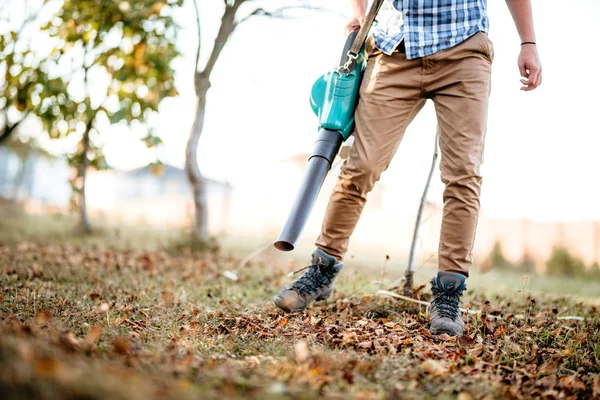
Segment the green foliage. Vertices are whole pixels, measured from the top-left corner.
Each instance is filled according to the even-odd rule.
[[[559,246],[555,246],[550,257],[546,262],[547,272],[549,275],[566,276],[583,276],[585,273],[585,269],[584,262],[579,258],[571,254],[566,248]]]
[[[39,98],[36,94],[40,86],[49,85],[53,86],[57,84],[54,80],[50,80],[41,65],[44,58],[32,51],[30,38],[25,34],[33,21],[33,15],[26,15],[22,24],[14,29],[9,29],[10,23],[10,16],[5,12],[0,17],[0,25],[4,29],[0,29],[0,141],[6,139],[32,111],[39,103]]]
[[[0,33],[0,72],[4,72],[5,77],[0,88],[0,109],[7,113],[38,116],[50,138],[77,137],[78,144],[68,155],[69,164],[78,172],[71,182],[74,195],[73,205],[83,208],[86,167],[104,169],[108,166],[97,137],[112,124],[124,123],[147,133],[141,141],[149,149],[162,143],[148,124],[149,117],[158,111],[159,105],[164,98],[177,95],[171,63],[178,54],[175,44],[178,28],[172,17],[174,8],[182,5],[183,0],[64,0],[60,9],[46,21],[35,21],[43,25],[36,34],[35,40],[47,40],[50,45],[46,54],[38,54],[30,48],[31,40],[25,46],[18,43],[20,32],[8,31]],[[56,1],[44,0],[44,5],[56,4]]]
[[[516,264],[512,263],[505,257],[501,242],[500,241],[496,241],[485,262],[489,267],[498,270],[510,270],[524,274],[530,275],[536,273],[536,266],[535,261],[529,252],[525,251],[520,261]]]
[[[500,241],[496,241],[490,253],[487,258],[490,263],[492,268],[497,269],[501,269],[512,268],[513,266],[505,257],[503,252],[502,245]]]
[[[182,0],[157,1],[143,0],[123,1],[65,0],[61,9],[42,29],[55,43],[45,67],[50,71],[70,71],[66,74],[59,74],[66,86],[46,87],[43,93],[39,113],[52,137],[63,137],[75,132],[82,133],[89,121],[93,122],[92,129],[99,130],[98,122],[101,115],[106,116],[105,122],[115,124],[124,121],[129,124],[144,124],[152,113],[157,111],[161,100],[177,94],[174,83],[174,72],[169,63],[178,55],[175,43],[178,27],[171,16],[173,6],[182,5]]]
[[[591,279],[596,280],[600,280],[600,266],[597,261],[590,266],[590,267],[587,273],[587,276]]]
[[[520,272],[524,274],[534,274],[536,271],[536,264],[534,259],[533,258],[529,253],[530,252],[525,251],[521,259],[517,265],[516,264],[516,269]]]

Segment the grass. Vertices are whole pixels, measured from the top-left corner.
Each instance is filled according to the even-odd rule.
[[[484,313],[469,317],[467,334],[460,339],[429,336],[425,307],[376,295],[377,289],[390,287],[397,278],[390,268],[382,280],[381,269],[348,268],[339,279],[333,300],[313,306],[306,313],[286,315],[270,303],[275,290],[289,281],[287,274],[297,262],[267,253],[240,269],[240,257],[222,249],[196,253],[186,251],[177,232],[158,232],[138,227],[120,227],[121,237],[115,238],[113,226],[103,226],[99,234],[86,237],[73,235],[64,219],[13,215],[0,221],[0,392],[5,399],[36,398],[100,399],[285,398],[501,398],[568,397],[587,398],[600,395],[600,321],[594,299],[536,292],[544,288],[541,277],[525,289],[519,276],[504,278],[498,273],[482,275],[465,296],[467,305]],[[557,316],[582,316],[586,321],[559,320]],[[224,271],[236,271],[238,280],[230,280]],[[495,286],[502,277],[508,290]],[[429,296],[424,288],[419,296],[426,301]],[[422,271],[421,283],[431,271]]]

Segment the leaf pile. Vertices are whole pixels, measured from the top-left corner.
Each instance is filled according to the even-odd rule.
[[[466,295],[467,307],[483,310],[478,316],[469,315],[466,334],[460,338],[428,334],[426,308],[384,297],[352,293],[350,281],[342,279],[332,302],[311,307],[306,313],[287,315],[270,305],[273,292],[287,280],[283,268],[256,264],[237,271],[238,281],[229,280],[224,272],[237,266],[237,259],[217,252],[207,253],[200,260],[190,255],[173,256],[161,251],[113,250],[65,245],[47,245],[25,242],[15,246],[0,246],[0,391],[10,398],[30,397],[49,398],[197,398],[201,393],[204,398],[311,398],[317,396],[361,398],[561,398],[598,398],[600,394],[600,321],[596,306],[564,298],[532,298],[524,294],[490,297],[473,291]],[[557,319],[563,315],[581,316],[585,321]]]

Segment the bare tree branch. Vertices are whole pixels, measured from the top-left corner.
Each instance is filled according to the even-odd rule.
[[[203,70],[200,74],[208,79],[223,49],[231,34],[234,30],[237,24],[235,22],[235,17],[240,5],[246,0],[237,0],[231,5],[227,5],[223,14],[219,30],[216,37],[212,51],[206,64]]]
[[[195,72],[198,70],[199,66],[199,62],[201,47],[201,28],[200,23],[199,8],[197,2],[197,0],[193,0],[193,4],[195,8],[197,30],[198,42],[196,54],[195,65]]]
[[[320,11],[332,11],[320,7],[316,7],[303,5],[297,5],[295,6],[286,6],[270,11],[260,7],[256,9],[245,17],[238,21],[238,25],[242,23],[255,16],[260,16],[280,19],[287,18],[289,19],[290,17],[286,15],[286,12],[297,10]]]

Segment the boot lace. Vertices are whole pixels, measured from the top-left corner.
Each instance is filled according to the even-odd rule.
[[[309,269],[300,278],[292,283],[291,289],[295,291],[300,295],[313,294],[321,288],[330,286],[336,275],[335,269],[333,268],[321,265],[311,265],[294,272],[294,274],[298,273],[304,270]]]
[[[460,312],[460,298],[462,295],[462,293],[458,293],[453,290],[443,290],[433,286],[432,289],[433,299],[431,303],[431,307],[437,311],[441,317],[447,317],[453,320],[457,318]]]

